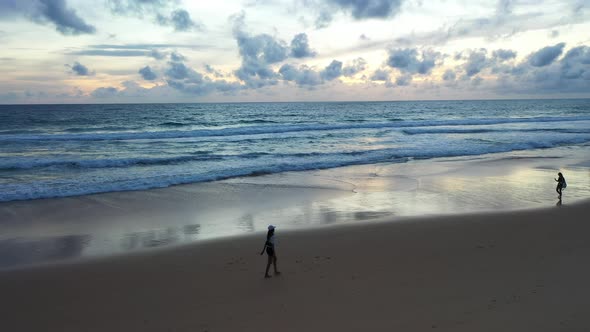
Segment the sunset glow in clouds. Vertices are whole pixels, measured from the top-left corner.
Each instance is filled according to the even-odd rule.
[[[590,3],[586,0],[554,1],[499,1],[299,0],[166,1],[162,0],[117,0],[95,1],[67,0],[0,0],[0,103],[66,103],[280,101],[447,99],[544,98],[590,97]]]

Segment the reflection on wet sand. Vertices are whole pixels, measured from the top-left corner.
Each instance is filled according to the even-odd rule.
[[[91,235],[67,235],[65,236],[38,238],[29,238],[25,239],[17,238],[0,240],[0,268],[9,268],[13,267],[53,261],[71,259],[80,256],[83,250],[90,243]]]
[[[195,224],[193,225],[187,225],[176,227],[169,227],[161,229],[155,229],[130,233],[125,234],[122,239],[122,245],[121,246],[124,251],[127,251],[144,248],[152,248],[175,244],[175,243],[190,242],[196,240],[200,232],[200,224]]]
[[[572,151],[553,149],[552,155],[564,152],[562,158],[521,158],[514,152],[511,159],[480,157],[409,162],[402,164],[363,165],[343,168],[245,178],[137,192],[111,193],[61,199],[0,203],[0,269],[84,257],[95,257],[194,242],[207,239],[265,231],[269,223],[285,229],[292,229],[389,218],[393,217],[530,208],[552,205],[561,206],[562,201],[555,202],[553,177],[557,168],[568,175],[567,204],[590,197],[590,172],[576,159],[567,159]],[[39,234],[59,234],[59,236],[39,236]],[[589,146],[582,155],[587,159]],[[579,165],[574,167],[562,166],[570,164]]]

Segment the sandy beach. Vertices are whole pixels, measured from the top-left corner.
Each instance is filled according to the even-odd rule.
[[[407,218],[393,222],[380,222],[296,231],[277,231],[280,276],[269,279],[262,278],[266,258],[258,255],[264,238],[259,234],[210,241],[169,250],[101,259],[82,264],[69,264],[2,272],[0,277],[2,324],[7,331],[337,331],[586,331],[589,325],[590,271],[586,262],[590,254],[590,243],[587,238],[590,227],[585,217],[590,211],[590,202],[558,207],[503,213],[472,214],[459,216]]]
[[[479,331],[588,331],[590,311],[590,269],[585,262],[590,258],[588,180],[587,146],[492,155],[372,165],[244,178],[159,189],[40,200],[0,203],[0,279],[2,328],[11,331]],[[277,224],[277,250],[281,275],[263,279],[266,256],[259,256],[268,223]],[[565,172],[569,184],[562,203],[556,199],[553,177],[558,169]]]

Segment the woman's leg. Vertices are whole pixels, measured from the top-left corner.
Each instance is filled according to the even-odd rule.
[[[274,270],[275,274],[280,274],[280,273],[277,269],[277,258],[276,254],[274,255],[273,256],[273,262]]]
[[[268,260],[265,272],[265,278],[269,278],[271,276],[268,274],[269,270],[273,257],[273,256],[268,255]]]

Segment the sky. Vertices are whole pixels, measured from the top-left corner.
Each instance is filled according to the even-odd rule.
[[[543,98],[590,98],[590,0],[507,0],[491,1],[469,0],[224,0],[217,1],[143,0],[0,0],[0,104],[33,103],[235,102],[276,101],[354,101]]]

